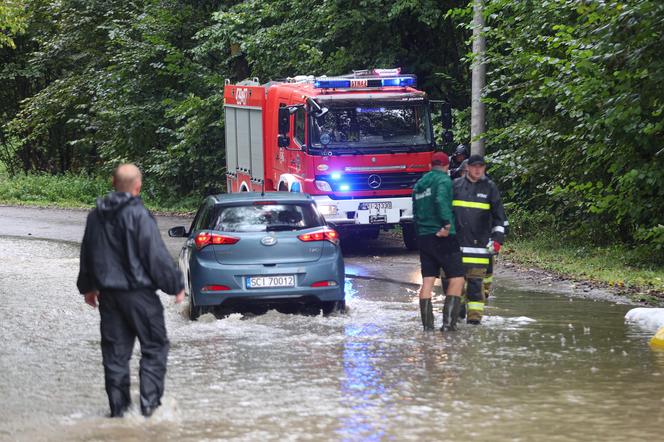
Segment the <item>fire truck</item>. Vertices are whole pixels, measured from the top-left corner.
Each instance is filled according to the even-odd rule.
[[[355,233],[376,238],[380,232],[401,225],[406,248],[417,248],[413,219],[411,196],[413,186],[420,177],[430,169],[430,160],[435,147],[430,112],[430,104],[424,92],[416,90],[416,76],[401,74],[400,69],[356,71],[348,75],[333,77],[300,76],[261,84],[256,78],[232,84],[227,79],[224,92],[227,192],[271,190],[308,193],[315,199],[320,212],[342,235]]]

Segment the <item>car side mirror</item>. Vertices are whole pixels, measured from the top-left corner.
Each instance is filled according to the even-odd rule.
[[[450,104],[443,102],[441,105],[441,124],[444,129],[451,129],[453,123],[452,114],[452,110]]]
[[[185,227],[183,226],[179,226],[171,228],[168,231],[168,235],[171,237],[186,237],[187,235],[187,231]]]
[[[280,135],[288,135],[290,128],[290,112],[289,108],[285,107],[280,107],[278,113],[278,131]]]
[[[288,148],[290,144],[290,139],[287,135],[279,134],[277,138],[278,146],[279,147]]]

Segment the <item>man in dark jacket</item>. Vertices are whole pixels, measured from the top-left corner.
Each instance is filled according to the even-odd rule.
[[[81,247],[80,266],[77,285],[87,304],[96,309],[98,300],[101,320],[101,342],[106,388],[112,417],[121,417],[130,405],[130,379],[129,364],[136,336],[141,344],[140,378],[140,404],[143,415],[150,416],[159,405],[163,392],[169,343],[166,332],[162,304],[155,290],[160,289],[169,294],[176,294],[175,303],[181,303],[184,297],[183,278],[177,269],[162,240],[155,220],[143,205],[139,196],[142,184],[141,172],[133,164],[123,164],[116,169],[113,176],[113,185],[116,191],[97,201],[97,207],[89,213]]]
[[[423,282],[419,293],[420,311],[424,330],[434,330],[434,318],[431,298],[433,286],[442,269],[448,279],[443,314],[443,325],[440,330],[455,330],[460,306],[460,298],[464,282],[464,272],[459,245],[456,236],[454,215],[452,209],[452,182],[448,175],[449,158],[444,152],[435,152],[432,157],[432,170],[417,181],[413,189],[413,208],[415,225],[418,237]]]
[[[483,315],[485,300],[483,289],[483,279],[491,267],[491,256],[498,253],[504,241],[506,218],[499,191],[496,185],[485,174],[486,165],[483,157],[479,155],[471,155],[468,160],[467,173],[464,177],[455,180],[453,186],[454,197],[453,204],[456,223],[463,259],[464,266],[466,271],[467,322],[473,324],[480,324]]]

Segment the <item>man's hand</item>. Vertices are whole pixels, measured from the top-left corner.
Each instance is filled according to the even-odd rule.
[[[95,290],[94,291],[86,292],[84,296],[85,302],[93,308],[97,308],[97,304],[99,292]]]
[[[183,288],[180,292],[175,295],[175,301],[173,301],[177,304],[179,304],[183,302],[185,296],[185,292]]]
[[[440,229],[435,235],[438,237],[445,237],[449,236],[449,232],[450,226],[449,224]]]
[[[495,254],[498,254],[500,251],[502,244],[496,241],[493,241],[493,247]]]

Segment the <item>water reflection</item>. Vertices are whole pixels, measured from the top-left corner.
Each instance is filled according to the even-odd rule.
[[[380,327],[359,325],[350,325],[345,328],[346,337],[344,346],[343,359],[344,378],[341,386],[342,394],[342,405],[351,409],[350,415],[341,419],[342,427],[340,431],[343,441],[364,440],[371,441],[380,440],[385,434],[386,417],[385,412],[385,406],[382,402],[387,395],[381,372],[373,362],[379,357],[374,348],[373,343],[363,339],[378,336],[382,333]]]

